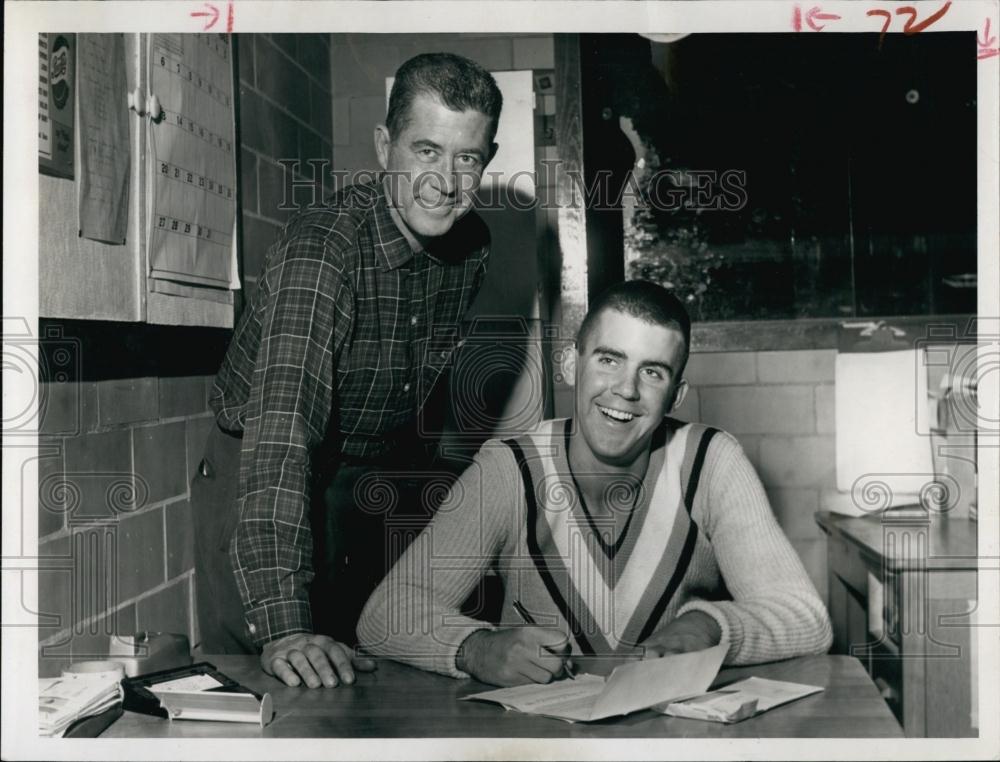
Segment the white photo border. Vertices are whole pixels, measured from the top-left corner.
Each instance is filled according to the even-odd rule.
[[[922,19],[943,6],[948,0],[905,2],[822,2],[822,12],[840,17],[818,33],[801,21],[820,0],[799,3],[774,0],[625,1],[570,0],[495,2],[447,0],[364,2],[330,0],[142,1],[5,2],[4,179],[4,336],[38,325],[37,226],[20,222],[38,220],[37,105],[37,32],[58,30],[68,32],[204,32],[205,17],[193,15],[211,4],[221,10],[217,32],[353,33],[570,32],[723,33],[793,32],[797,21],[804,34],[880,32],[883,18],[867,15],[873,7],[893,11],[889,33],[901,32],[907,15],[897,9],[914,6]],[[3,626],[2,755],[5,759],[469,759],[531,759],[790,758],[949,759],[995,757],[1000,753],[998,724],[986,718],[998,716],[1000,679],[980,679],[980,739],[747,739],[743,740],[675,739],[299,739],[293,744],[278,739],[232,740],[198,739],[38,739],[14,729],[37,728],[37,629]],[[1000,58],[980,42],[968,52],[977,58],[977,80],[979,336],[1000,338],[1000,192],[998,186],[1000,163]],[[10,437],[3,433],[3,560],[4,624],[11,600],[36,601],[33,577],[37,542],[36,496],[19,494],[22,465],[33,455],[37,442],[29,437]],[[1000,443],[979,438],[979,598],[979,675],[1000,675],[997,646],[1000,623],[998,523]],[[944,15],[921,34],[972,30],[983,40],[1000,35],[1000,4],[995,0],[955,0]],[[37,403],[34,381],[4,367],[4,419]],[[1000,371],[983,375],[979,391],[981,421],[1000,421]]]

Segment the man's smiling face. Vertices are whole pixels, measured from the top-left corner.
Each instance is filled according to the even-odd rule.
[[[680,329],[651,323],[613,308],[606,308],[599,315],[583,340],[584,344],[571,353],[566,378],[576,385],[576,434],[582,437],[586,447],[576,448],[578,464],[600,470],[608,468],[628,469],[638,462],[645,460],[653,434],[666,415],[682,401],[687,383],[677,378],[687,351]]]
[[[399,134],[390,136],[387,127],[379,124],[375,133],[375,146],[379,163],[386,172],[386,186],[392,205],[407,233],[423,245],[447,233],[458,220],[471,209],[473,194],[479,186],[483,172],[496,150],[496,146],[490,142],[492,123],[488,116],[475,110],[453,111],[432,95],[418,94],[410,105],[405,125]]]

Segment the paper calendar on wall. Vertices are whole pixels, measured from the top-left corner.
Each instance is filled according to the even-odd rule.
[[[148,172],[148,275],[154,279],[226,289],[238,288],[235,251],[236,193],[236,152],[234,122],[232,56],[230,41],[226,35],[152,34],[149,38],[149,93],[157,98],[161,111],[149,121]]]

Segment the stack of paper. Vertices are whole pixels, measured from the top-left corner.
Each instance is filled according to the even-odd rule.
[[[588,673],[546,685],[532,684],[474,694],[462,698],[490,701],[521,712],[557,718],[573,722],[587,722],[629,713],[667,702],[680,700],[704,693],[715,678],[729,647],[727,642],[706,650],[629,663],[616,668],[607,679]]]
[[[61,677],[39,679],[39,731],[42,736],[62,736],[70,725],[82,718],[98,714],[122,701],[122,689],[119,676],[106,673],[93,674],[64,672]]]

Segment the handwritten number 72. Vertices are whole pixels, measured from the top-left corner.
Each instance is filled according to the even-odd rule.
[[[909,17],[904,24],[903,33],[908,36],[918,34],[942,18],[947,12],[952,4],[952,0],[947,0],[942,7],[922,21],[917,22],[917,9],[912,6],[903,6],[895,9],[896,15],[908,15]],[[892,22],[892,15],[888,9],[872,9],[867,11],[867,16],[881,16],[885,19],[880,33],[879,44],[880,48]]]

